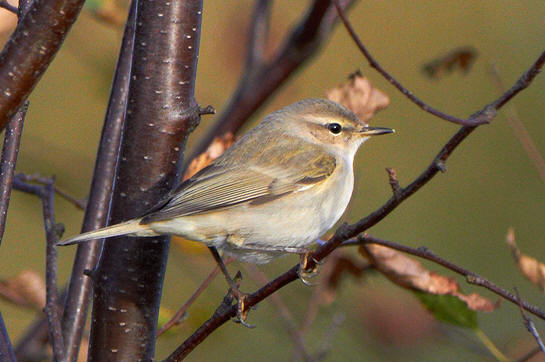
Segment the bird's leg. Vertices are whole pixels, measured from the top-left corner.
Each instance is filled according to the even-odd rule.
[[[298,273],[299,278],[304,284],[308,286],[313,286],[317,283],[311,283],[308,279],[316,277],[319,273],[319,269],[318,265],[322,264],[322,262],[314,259],[312,255],[312,251],[307,250],[306,252],[300,254],[300,261]]]
[[[312,257],[312,251],[308,249],[299,247],[268,246],[255,245],[251,245],[245,244],[243,249],[267,252],[282,252],[298,254],[300,255],[301,259],[298,272],[298,276],[303,283],[308,286],[312,286],[316,284],[311,282],[308,279],[315,277],[319,274],[319,270],[318,265],[323,263],[317,260]],[[314,266],[310,267],[311,263]]]
[[[218,251],[215,247],[211,246],[209,249],[218,265],[221,271],[225,277],[230,287],[230,291],[233,296],[237,301],[237,318],[235,322],[239,323],[246,327],[251,328],[255,327],[249,324],[245,321],[248,315],[249,309],[246,303],[247,296],[248,295],[239,290],[239,286],[235,281],[230,275]],[[241,279],[241,275],[239,271],[235,278]]]

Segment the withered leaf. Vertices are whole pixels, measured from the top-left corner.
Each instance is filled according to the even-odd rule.
[[[498,304],[492,302],[476,293],[465,295],[460,290],[459,284],[452,278],[446,277],[430,271],[424,268],[421,263],[409,257],[402,253],[382,245],[368,244],[360,247],[359,252],[380,272],[393,282],[398,285],[408,289],[435,295],[450,295],[455,297],[464,302],[469,309],[476,311],[490,312],[498,308]]]
[[[208,165],[223,154],[235,141],[233,133],[229,132],[227,133],[216,137],[207,149],[207,150],[192,160],[187,169],[183,177],[183,181],[191,177],[199,171]]]
[[[19,306],[40,310],[44,308],[46,301],[46,290],[45,283],[41,275],[32,270],[23,270],[21,273],[12,278],[0,280],[0,296],[5,299]]]
[[[527,255],[521,253],[516,244],[515,239],[515,234],[513,228],[509,228],[506,237],[506,241],[510,248],[513,256],[517,264],[523,275],[540,288],[545,292],[545,264],[541,263],[536,259]]]
[[[445,55],[432,60],[422,66],[422,71],[430,78],[437,79],[446,74],[454,72],[456,70],[461,70],[465,73],[468,73],[477,56],[477,52],[474,48],[466,46],[466,47],[457,48]]]
[[[327,98],[343,105],[355,113],[361,121],[367,123],[373,117],[375,113],[387,107],[390,102],[389,97],[381,91],[373,86],[370,80],[364,77],[358,71],[349,76],[347,82],[327,91],[326,94]]]

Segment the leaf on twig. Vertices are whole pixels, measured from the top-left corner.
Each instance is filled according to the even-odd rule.
[[[183,177],[183,181],[191,177],[199,171],[208,165],[223,154],[235,141],[233,133],[229,132],[225,134],[216,137],[207,149],[207,150],[192,160],[187,169]]]
[[[459,285],[454,279],[439,275],[424,268],[421,263],[393,249],[379,245],[370,244],[361,246],[359,250],[362,255],[369,260],[372,265],[394,283],[405,288],[413,290],[422,302],[435,316],[439,320],[467,327],[474,328],[476,319],[475,311],[490,312],[498,308],[499,303],[493,303],[487,299],[475,293],[467,295],[461,293]]]
[[[32,270],[24,270],[19,274],[12,278],[0,280],[0,296],[5,299],[19,306],[30,308],[40,311],[45,307],[46,299],[46,291],[44,279],[39,274]]]
[[[545,291],[545,264],[541,263],[536,259],[527,255],[521,253],[516,244],[515,239],[515,234],[513,228],[509,228],[507,232],[506,241],[510,248],[513,256],[517,264],[523,275],[536,285],[541,288],[544,293]]]
[[[446,74],[454,72],[456,70],[460,70],[464,73],[468,73],[477,56],[477,51],[471,47],[467,46],[463,47],[457,48],[445,55],[432,60],[432,61],[425,63],[422,67],[422,71],[430,78],[437,79]]]
[[[361,121],[367,123],[373,117],[375,113],[387,107],[390,102],[389,97],[384,93],[373,86],[370,80],[362,76],[360,70],[350,75],[347,82],[327,91],[326,94],[327,98],[343,105],[355,113]]]

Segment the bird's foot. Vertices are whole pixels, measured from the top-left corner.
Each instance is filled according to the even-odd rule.
[[[298,274],[299,278],[304,284],[308,286],[313,286],[317,283],[313,283],[307,280],[316,277],[319,273],[319,265],[323,263],[315,259],[312,255],[312,251],[307,251],[301,255],[301,260],[299,266]]]
[[[237,300],[237,310],[236,317],[232,319],[236,323],[238,323],[250,329],[255,328],[255,325],[248,324],[246,321],[247,316],[251,308],[247,304],[247,300],[248,294],[242,292],[239,288],[242,276],[239,270],[234,278],[234,282],[231,286],[230,290],[230,294]]]

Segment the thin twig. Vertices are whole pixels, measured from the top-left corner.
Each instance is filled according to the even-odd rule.
[[[54,193],[53,180],[52,178],[50,184],[42,188],[43,215],[45,224],[46,234],[46,306],[45,310],[48,317],[50,340],[52,344],[53,352],[56,361],[64,361],[65,352],[64,349],[64,344],[61,326],[61,315],[58,308],[59,302],[59,298],[57,286],[57,259],[58,255],[57,250],[58,236],[56,230],[56,226],[53,207]]]
[[[160,328],[157,333],[157,337],[158,337],[175,325],[179,324],[186,312],[189,308],[204,291],[216,277],[219,273],[221,268],[217,264],[212,271],[202,283],[198,287],[195,291],[189,298],[178,310],[175,315]],[[233,261],[232,257],[224,260],[224,264],[227,265]]]
[[[0,53],[0,101],[0,129],[4,128],[12,115],[19,109],[36,85],[54,57],[84,4],[84,0],[44,0],[29,2],[28,10],[22,8],[21,14],[27,13],[21,17],[17,27]]]
[[[22,135],[24,120],[28,106],[27,101],[19,111],[12,116],[6,128],[4,141],[0,163],[0,243],[4,234],[8,208],[10,199],[16,163],[19,150],[20,142]],[[7,361],[16,361],[14,351],[6,328],[1,313],[0,316],[0,356]]]
[[[444,170],[446,161],[452,153],[469,134],[474,130],[477,126],[462,126],[444,146],[425,171],[408,186],[401,189],[398,197],[392,197],[381,207],[366,217],[351,225],[343,224],[331,239],[315,251],[310,258],[309,267],[313,267],[313,260],[319,261],[323,259],[339,246],[343,242],[363,232],[383,219],[401,203],[417,191],[428,182],[440,171]],[[530,84],[545,63],[545,52],[543,52],[530,68],[522,75],[512,87],[493,102],[487,105],[470,117],[470,119],[483,118],[482,124],[488,122],[495,117],[497,110]],[[169,356],[166,361],[180,361],[213,332],[236,314],[236,305],[220,313],[216,313],[204,323]],[[298,278],[299,263],[255,292],[249,295],[246,300],[248,307],[252,307],[286,285]]]
[[[45,185],[32,185],[18,178],[14,178],[13,188],[25,192],[39,196],[42,202],[43,214],[46,236],[46,305],[45,310],[48,322],[49,337],[52,345],[54,357],[56,361],[64,361],[64,345],[61,326],[61,314],[59,310],[59,297],[57,287],[57,252],[56,245],[58,241],[57,231],[54,214],[53,204],[54,194],[53,179],[50,179],[49,184]]]
[[[347,18],[342,8],[339,4],[338,0],[333,0],[339,15],[343,23],[349,34],[357,46],[368,61],[370,66],[375,69],[388,81],[415,104],[425,111],[450,122],[465,126],[476,126],[487,122],[487,119],[474,118],[464,119],[453,116],[440,111],[430,106],[418,98],[391,75],[378,63],[368,50],[360,39]]]
[[[109,101],[105,117],[96,159],[88,200],[81,231],[85,232],[106,226],[109,216],[110,204],[115,175],[127,101],[131,66],[136,14],[136,2],[132,1],[129,10],[120,51],[112,84]],[[83,274],[84,270],[92,270],[96,264],[102,247],[100,240],[78,245],[67,290],[67,296],[65,300],[65,310],[62,321],[67,360],[74,361],[77,357],[87,318],[92,287],[90,278]]]
[[[6,0],[0,0],[0,8],[2,8],[11,12],[16,15],[18,14],[18,8],[12,5]]]
[[[390,186],[394,195],[395,196],[396,196],[400,193],[401,189],[397,176],[395,169],[391,168],[386,168],[387,174],[388,172],[389,182]]]
[[[0,163],[0,243],[1,241],[5,230],[5,226],[10,198],[15,169],[22,133],[24,121],[28,105],[28,101],[11,119],[7,126],[4,141]]]
[[[306,350],[303,336],[297,326],[291,312],[278,294],[272,294],[268,300],[276,309],[279,315],[283,321],[287,330],[291,335],[295,345],[297,353],[302,355],[305,361],[309,362],[317,360]],[[255,265],[246,263],[242,265],[246,269],[249,276],[260,284],[267,284],[269,281],[263,272],[261,272]]]
[[[524,324],[527,329],[532,335],[535,338],[538,345],[542,352],[545,354],[545,347],[533,322],[530,318],[525,315],[522,303],[522,299],[520,297],[519,292],[517,287],[514,287],[515,292],[518,304]]]
[[[71,195],[66,191],[54,185],[54,193],[67,201],[72,204],[80,210],[84,210],[87,203],[86,201],[80,200]],[[29,182],[36,183],[42,185],[47,185],[51,179],[42,176],[38,174],[32,174],[18,173],[14,176],[24,182]]]
[[[425,247],[413,248],[390,241],[385,240],[368,235],[361,234],[354,238],[346,241],[341,244],[344,246],[366,244],[376,244],[384,246],[412,255],[431,261],[457,273],[465,277],[468,283],[483,287],[491,291],[509,301],[515,304],[520,305],[526,310],[544,320],[545,320],[545,311],[522,300],[519,300],[516,296],[483,277],[475,273],[449,261],[438,256]]]
[[[511,103],[507,108],[507,120],[515,135],[527,154],[528,158],[531,160],[541,179],[545,184],[545,160],[537,148],[530,134],[522,122],[514,105]],[[505,87],[499,74],[497,67],[492,63],[490,66],[490,73],[499,92],[501,93],[505,92]]]
[[[341,312],[336,312],[333,316],[331,321],[329,327],[325,329],[321,343],[319,343],[320,349],[317,355],[317,360],[324,360],[327,355],[331,350],[332,344],[332,340],[339,330],[339,329],[345,320],[345,314]]]

